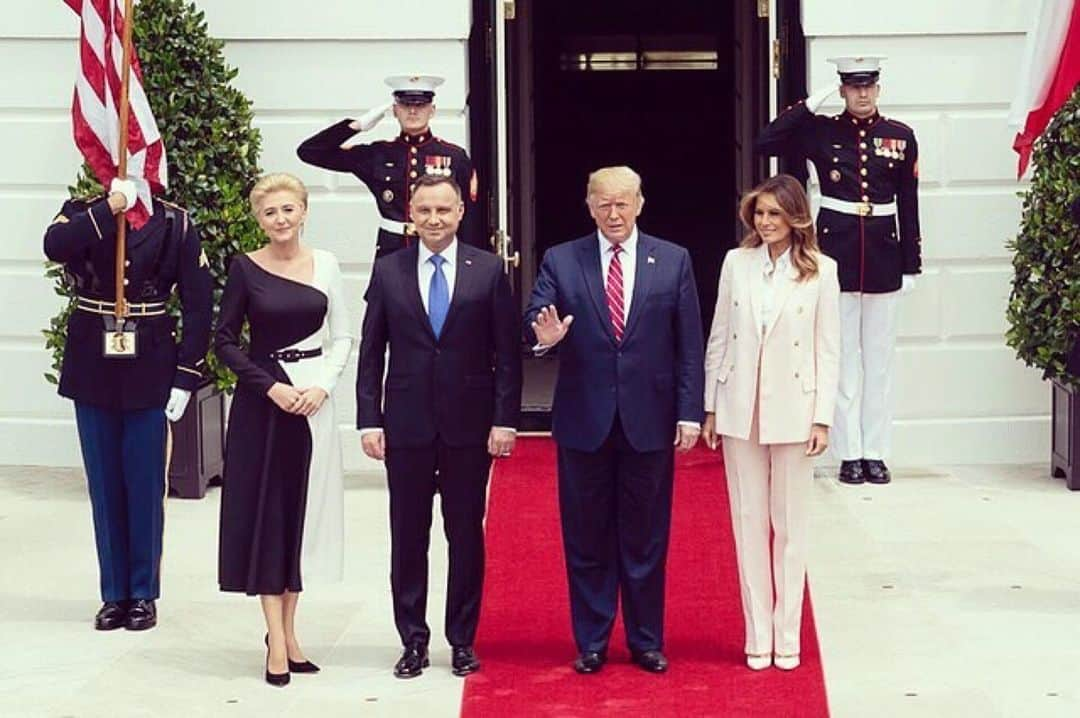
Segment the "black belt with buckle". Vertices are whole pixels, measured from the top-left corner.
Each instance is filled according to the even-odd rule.
[[[268,358],[289,363],[293,363],[304,359],[316,357],[322,355],[322,348],[314,348],[316,349],[304,350],[290,349],[272,352],[268,354]]]

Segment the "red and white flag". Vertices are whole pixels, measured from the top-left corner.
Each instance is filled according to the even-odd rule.
[[[1034,16],[1035,24],[1029,33],[1020,72],[1018,89],[1010,110],[1009,123],[1017,132],[1012,148],[1019,154],[1018,178],[1023,176],[1028,168],[1034,143],[1046,128],[1055,113],[1069,98],[1080,80],[1080,0],[1041,0],[1041,4]]]
[[[119,159],[120,127],[119,109],[123,60],[124,0],[64,0],[81,18],[79,49],[80,65],[75,87],[72,111],[75,142],[99,182],[107,188],[117,175]],[[167,167],[164,146],[143,87],[141,69],[133,46],[129,87],[129,104],[127,177],[135,182],[139,200],[126,214],[129,223],[136,230],[144,224],[152,212],[151,195],[167,188]]]

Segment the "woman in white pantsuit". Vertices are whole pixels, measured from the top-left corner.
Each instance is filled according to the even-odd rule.
[[[799,182],[786,174],[766,180],[742,199],[739,216],[749,231],[741,246],[729,252],[723,263],[715,312],[706,353],[706,419],[702,435],[709,447],[715,449],[722,439],[746,628],[747,666],[758,671],[772,664],[787,671],[799,666],[800,628],[805,577],[807,508],[815,457],[826,449],[837,394],[840,333],[839,320],[839,286],[835,261],[819,252],[806,195]],[[770,562],[770,527],[773,538]]]

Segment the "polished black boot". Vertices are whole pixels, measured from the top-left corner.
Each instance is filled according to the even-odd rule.
[[[668,668],[668,661],[661,651],[657,650],[649,650],[641,652],[632,652],[632,662],[647,672],[658,673],[666,672]]]
[[[580,674],[591,674],[599,672],[602,668],[606,661],[606,657],[603,653],[587,651],[580,654],[573,664],[574,670]]]
[[[866,480],[863,463],[861,460],[842,460],[840,466],[838,478],[840,482],[848,484],[863,484]]]
[[[105,631],[117,629],[123,627],[126,623],[128,612],[128,601],[108,601],[103,603],[95,617],[95,629],[101,631]]]
[[[882,460],[870,460],[868,459],[863,461],[867,481],[873,484],[888,484],[891,480],[891,475],[887,466]]]

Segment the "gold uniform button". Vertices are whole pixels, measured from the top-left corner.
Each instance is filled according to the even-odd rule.
[[[410,177],[415,179],[418,176],[416,171],[414,170],[410,172]]]
[[[867,149],[867,145],[864,141],[859,144],[859,148],[864,150]]]
[[[832,159],[833,163],[838,163],[839,161],[838,157],[833,157]]]
[[[418,149],[416,147],[412,147],[411,149],[411,153],[413,154],[417,154],[418,153]]]
[[[415,166],[418,164],[418,161],[416,157],[412,158],[411,163],[414,167]]]
[[[859,136],[861,137],[865,137],[866,135],[866,131],[864,130],[860,130],[859,132]]]
[[[829,233],[829,229],[828,227],[824,227],[822,231],[823,234],[827,234]]]
[[[869,201],[869,197],[866,195],[862,195],[861,199],[862,199],[863,202],[867,202]]]
[[[123,284],[124,286],[128,286],[129,284],[129,280],[128,278],[124,278],[123,280]]]
[[[861,160],[862,162],[866,162],[868,160],[868,156],[864,154],[865,155],[861,155]]]
[[[860,169],[860,173],[862,176],[866,176],[867,174],[867,170],[865,167]]]
[[[125,260],[125,267],[129,267],[131,264],[131,260]]]
[[[868,183],[864,181],[864,182],[861,183],[862,188],[864,189],[868,188]]]

